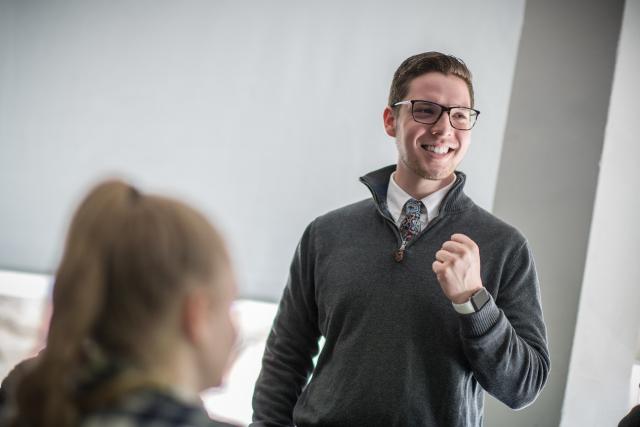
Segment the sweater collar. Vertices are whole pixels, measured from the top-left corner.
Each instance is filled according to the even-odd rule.
[[[390,177],[388,186],[387,199],[387,207],[392,217],[399,225],[404,207],[408,200],[414,198],[404,190],[396,181],[396,171]],[[440,209],[441,202],[455,183],[455,173],[451,178],[449,183],[436,191],[431,193],[419,200],[423,204],[424,208],[423,214],[427,216],[423,219],[427,223],[438,216]]]
[[[374,171],[360,177],[360,181],[368,187],[372,194],[374,200],[380,211],[386,216],[390,216],[387,204],[387,192],[392,173],[396,170],[396,165],[390,165]],[[456,179],[448,193],[444,198],[440,206],[440,214],[444,214],[464,210],[474,205],[472,200],[466,196],[463,190],[466,179],[466,175],[463,172],[455,171]]]

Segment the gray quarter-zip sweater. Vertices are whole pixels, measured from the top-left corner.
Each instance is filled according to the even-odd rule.
[[[465,174],[456,171],[457,180],[441,204],[440,214],[417,236],[407,244],[401,257],[396,253],[401,245],[400,234],[386,207],[386,195],[389,179],[396,166],[389,166],[360,178],[372,193],[372,198],[335,210],[317,218],[306,229],[295,253],[288,280],[265,349],[262,368],[253,396],[254,426],[481,426],[483,418],[483,389],[515,410],[533,402],[545,383],[550,367],[538,282],[533,259],[526,240],[518,231],[476,205],[463,192]],[[435,253],[455,233],[465,233],[479,245],[482,283],[493,297],[479,312],[465,315],[458,314],[443,293],[432,269]],[[326,338],[314,369],[313,358],[317,353],[319,336]]]

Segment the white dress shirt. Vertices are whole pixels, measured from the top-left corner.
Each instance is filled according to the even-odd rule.
[[[387,193],[387,206],[390,213],[397,226],[400,226],[403,218],[403,208],[406,202],[412,197],[397,184],[395,180],[395,171],[390,177]],[[427,224],[438,216],[440,210],[440,206],[442,201],[455,182],[455,173],[452,181],[446,186],[427,196],[420,200],[426,209],[422,210],[420,219],[421,223],[421,229],[425,228]]]

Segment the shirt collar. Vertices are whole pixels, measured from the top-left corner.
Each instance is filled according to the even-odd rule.
[[[406,202],[412,197],[397,184],[395,180],[395,171],[389,179],[387,194],[387,207],[393,220],[397,222],[401,216],[402,210]],[[428,221],[432,220],[439,215],[439,211],[441,203],[444,198],[456,181],[455,175],[449,184],[433,193],[430,194],[420,200],[426,208]]]

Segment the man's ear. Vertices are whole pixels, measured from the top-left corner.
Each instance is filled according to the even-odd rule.
[[[189,342],[195,345],[202,343],[208,333],[206,328],[208,319],[209,299],[202,289],[197,287],[188,290],[183,298],[181,318],[181,327],[185,337]]]
[[[391,107],[387,106],[384,110],[383,115],[383,120],[385,131],[389,136],[394,137],[396,136],[396,118],[394,112]]]

